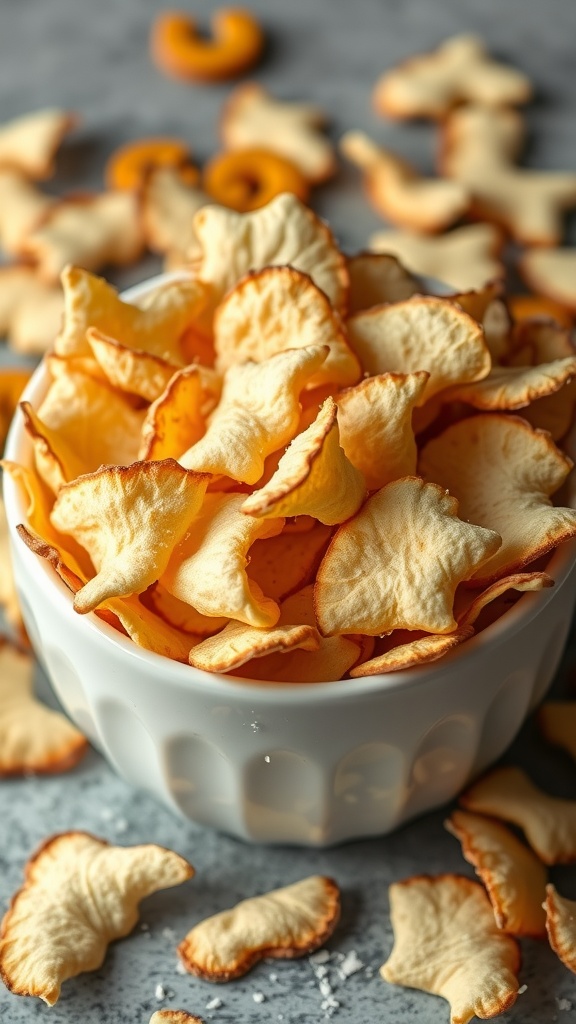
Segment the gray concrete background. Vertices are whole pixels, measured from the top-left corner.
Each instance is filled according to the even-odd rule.
[[[60,1024],[147,1024],[152,1011],[162,1006],[185,1008],[215,1022],[313,1024],[325,1018],[319,984],[308,961],[263,963],[241,980],[218,988],[176,972],[175,944],[195,922],[245,897],[317,872],[334,875],[343,889],[343,919],[331,942],[328,975],[340,1005],[332,1019],[343,1024],[434,1024],[448,1021],[448,1004],[429,995],[384,984],[377,971],[391,948],[387,885],[412,873],[454,871],[473,876],[456,843],[441,827],[445,812],[434,813],[390,836],[325,851],[253,847],[180,821],[145,794],[137,793],[118,779],[97,754],[91,753],[83,765],[64,777],[0,782],[0,913],[21,881],[23,864],[38,842],[54,831],[83,828],[119,843],[160,842],[191,858],[197,877],[178,889],[148,899],[141,913],[147,928],[112,946],[102,970],[65,983],[60,1001],[51,1011],[37,1000],[16,998],[0,988],[1,1024],[24,1024],[41,1019]],[[431,173],[437,136],[430,126],[386,123],[370,111],[370,91],[378,74],[401,57],[430,48],[451,33],[472,30],[482,33],[494,54],[517,65],[533,78],[538,95],[526,112],[531,137],[525,163],[564,171],[576,165],[576,91],[574,85],[576,9],[572,0],[549,0],[546,8],[517,0],[405,0],[404,4],[372,0],[251,0],[251,9],[260,15],[269,38],[267,57],[253,75],[280,97],[315,101],[327,109],[334,139],[350,128],[363,128]],[[71,107],[82,115],[83,124],[63,150],[56,179],[47,185],[58,192],[101,187],[104,159],[121,142],[144,135],[172,133],[186,138],[200,161],[217,150],[217,115],[230,86],[191,86],[163,77],[149,61],[147,39],[153,14],[166,5],[146,0],[0,0],[0,120],[49,104]],[[542,942],[522,942],[524,993],[502,1020],[522,1024],[576,1021],[576,981]],[[315,193],[312,205],[330,220],[346,249],[360,248],[381,222],[364,200],[354,170],[343,168],[335,180]],[[558,795],[575,797],[576,770],[564,755],[545,747],[530,721],[507,759],[524,765],[536,780]],[[576,646],[574,637],[554,687],[557,694],[574,693]],[[365,967],[344,982],[337,976],[338,958],[354,949]],[[551,875],[565,894],[576,898],[576,869],[554,869]],[[158,266],[152,257],[116,279],[120,285],[141,279]],[[206,1],[196,7],[205,16],[219,5]],[[155,998],[157,984],[167,991],[163,1002]],[[567,224],[567,239],[576,241],[574,225]],[[205,1009],[216,996],[222,1006]]]

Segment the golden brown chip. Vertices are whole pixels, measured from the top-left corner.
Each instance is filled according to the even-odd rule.
[[[243,494],[231,494],[209,493],[184,538],[175,548],[161,580],[162,585],[178,599],[189,604],[204,615],[235,619],[260,629],[274,625],[278,620],[279,608],[274,600],[264,595],[257,584],[249,580],[246,571],[249,549],[257,539],[273,536],[281,532],[284,522],[282,518],[260,520],[242,513]]]
[[[55,495],[65,483],[78,477],[83,473],[84,468],[74,449],[59,432],[47,427],[37,415],[28,402],[21,402],[20,407],[24,422],[24,426],[33,446],[35,467],[40,477]]]
[[[496,922],[499,928],[512,935],[527,935],[540,937],[545,935],[545,916],[542,906],[548,873],[539,859],[504,826],[488,818],[456,809],[445,823],[446,828],[461,842],[464,857],[474,868],[487,889],[494,911]]]
[[[563,747],[576,762],[576,702],[566,701],[545,702],[538,711],[538,723],[546,740],[553,745]]]
[[[521,962],[517,941],[497,929],[492,908],[484,890],[479,884],[462,876],[446,874],[435,877],[416,876],[390,886],[390,905],[394,944],[391,955],[379,972],[386,981],[415,988],[441,996],[450,1003],[450,1024],[467,1024],[475,1016],[485,1019],[498,1015],[514,1004],[518,991],[517,973]]]
[[[91,326],[86,333],[86,337],[95,358],[109,383],[117,390],[139,396],[149,402],[154,402],[163,392],[178,366],[156,355],[126,346]]]
[[[77,115],[55,108],[46,108],[16,118],[3,124],[0,128],[0,166],[17,168],[26,176],[35,179],[49,178],[54,170],[53,162],[55,154],[63,138],[77,123]]]
[[[0,369],[0,455],[3,449],[10,424],[18,404],[19,399],[31,376],[31,370],[20,368],[5,368]]]
[[[321,876],[312,876],[297,883],[242,901],[234,908],[206,919],[192,929],[178,947],[178,952],[187,970],[209,981],[224,982],[243,975],[263,957],[290,959],[310,953],[326,942],[336,927],[340,914],[340,895],[338,887],[332,879]]]
[[[493,366],[488,376],[479,382],[457,385],[451,389],[447,397],[451,400],[462,401],[480,410],[518,410],[541,398],[551,395],[573,380],[576,373],[576,354],[568,357],[530,367],[520,366]]]
[[[103,963],[109,941],[128,935],[137,922],[139,904],[143,898],[159,890],[177,885],[192,877],[194,871],[190,864],[174,852],[153,844],[125,848],[111,846],[105,841],[81,831],[73,831],[48,838],[26,865],[24,886],[16,893],[4,918],[0,935],[0,973],[7,987],[16,994],[38,996],[51,1006],[59,999],[62,982],[83,972],[98,969]]]
[[[349,460],[340,446],[336,404],[332,398],[327,398],[315,421],[292,441],[280,459],[276,472],[264,487],[253,492],[243,503],[242,510],[249,515],[268,518],[282,516],[310,515],[326,525],[335,525],[349,519],[358,509],[366,496],[366,483],[363,475]]]
[[[429,379],[426,371],[411,374],[390,373],[369,377],[353,388],[347,389],[337,396],[340,442],[349,460],[364,476],[368,490],[375,490],[397,478],[416,473],[417,451],[412,424],[412,413]]]
[[[535,572],[531,573],[518,573],[499,579],[479,594],[464,587],[457,591],[454,609],[456,617],[460,627],[470,626],[475,623],[483,609],[489,604],[511,589],[521,592],[535,592],[554,585],[553,579],[547,574],[543,572]]]
[[[546,926],[551,947],[569,970],[576,973],[576,902],[561,896],[550,883],[546,888],[546,899],[544,905],[546,913]]]
[[[219,398],[221,387],[220,377],[205,367],[189,366],[174,374],[168,382],[165,389],[149,407],[143,421],[139,455],[139,459],[150,459],[177,458],[200,439],[206,431],[206,417]]]
[[[418,284],[412,275],[395,256],[384,253],[362,252],[348,258],[347,263],[350,282],[349,314],[351,315],[374,306],[389,302],[399,302],[409,298],[420,290]]]
[[[127,467],[106,466],[61,488],[51,513],[51,523],[64,534],[71,534],[88,552],[98,573],[75,596],[74,609],[81,613],[89,612],[108,599],[142,592],[164,572],[173,549],[178,544],[201,505],[208,482],[207,476],[185,470],[172,459],[156,462],[139,462]]]
[[[282,653],[296,648],[311,652],[319,649],[319,636],[315,627],[307,625],[277,625],[266,628],[257,628],[242,622],[235,621],[229,623],[218,633],[205,639],[189,652],[189,663],[194,667],[211,672],[230,672],[249,661],[274,653]]]
[[[418,667],[437,660],[472,636],[474,631],[471,627],[463,626],[448,634],[426,634],[419,631],[395,630],[378,645],[378,653],[368,660],[363,661],[350,672],[352,679]]]
[[[33,694],[33,683],[34,661],[30,656],[17,650],[4,641],[0,639],[0,776],[19,775],[26,772],[43,773],[63,772],[74,766],[86,753],[88,745],[84,736],[70,724],[67,718],[36,700]]]
[[[501,549],[475,573],[474,580],[480,585],[489,583],[502,576],[514,572],[533,561],[576,533],[576,510],[553,507],[549,496],[561,487],[573,464],[554,444],[547,434],[534,430],[523,420],[517,417],[489,413],[466,419],[454,424],[425,446],[420,456],[419,470],[425,478],[438,483],[458,499],[462,516],[471,522],[497,531],[502,537]]]
[[[265,594],[280,602],[312,580],[332,534],[332,529],[311,519],[311,528],[305,531],[289,529],[287,521],[282,534],[263,540],[258,540],[252,545],[247,570],[249,579],[257,583]]]
[[[192,1015],[185,1011],[181,1010],[170,1010],[164,1009],[155,1012],[150,1019],[149,1024],[205,1024],[204,1020],[198,1016]]]
[[[458,518],[458,503],[439,486],[425,483],[419,478],[407,477],[391,483],[370,497],[357,515],[338,529],[320,566],[315,589],[315,608],[321,632],[325,635],[348,633],[382,634],[400,628],[446,634],[453,632],[457,626],[452,611],[456,586],[468,577],[500,547],[500,537],[493,531],[478,528]]]
[[[285,349],[322,344],[328,346],[328,354],[320,369],[308,383],[308,387],[316,387],[328,382],[341,385],[355,384],[361,376],[361,368],[346,339],[340,317],[333,310],[325,294],[316,286],[308,275],[288,266],[277,266],[248,274],[225,298],[215,313],[214,329],[217,370],[223,371],[230,366],[249,361],[260,362]]]
[[[461,795],[460,801],[467,810],[490,815],[510,822],[522,829],[531,846],[545,864],[571,863],[576,860],[576,802],[550,796],[538,789],[521,769],[509,765],[491,771]]]
[[[370,248],[379,253],[387,253],[396,256],[410,271],[442,282],[463,291],[480,288],[492,279],[504,276],[504,266],[498,257],[503,244],[502,235],[495,226],[484,223],[468,225],[454,229],[440,237],[429,238],[406,231],[380,230],[370,237]]]
[[[190,605],[178,599],[168,592],[162,584],[156,583],[141,595],[140,601],[170,626],[195,638],[194,642],[199,638],[212,635],[222,629],[229,620],[224,617],[204,616]]]
[[[451,385],[480,380],[488,374],[491,364],[490,355],[485,343],[482,328],[472,317],[446,299],[416,296],[404,302],[376,307],[353,316],[347,323],[350,341],[365,371],[371,375],[392,371],[407,373],[425,370],[430,375],[418,403],[422,405],[437,393]]]
[[[222,475],[249,484],[256,483],[263,474],[265,457],[285,446],[296,433],[300,412],[299,393],[322,364],[327,354],[327,346],[310,346],[278,353],[261,363],[247,363],[229,368],[225,374],[221,400],[214,412],[205,435],[195,444],[182,454],[179,460],[184,467],[203,472]]]

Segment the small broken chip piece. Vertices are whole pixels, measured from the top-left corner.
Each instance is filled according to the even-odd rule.
[[[311,953],[325,943],[334,931],[340,917],[340,894],[338,886],[332,879],[321,876],[312,876],[297,883],[242,901],[234,908],[206,919],[192,929],[178,947],[178,952],[187,970],[209,981],[226,982],[245,974],[254,964],[265,957],[290,959]]]
[[[460,841],[465,859],[474,866],[476,872],[486,887],[494,912],[497,926],[507,933],[519,936],[525,935],[541,937],[545,934],[545,916],[542,905],[546,887],[547,875],[546,868],[530,849],[520,842],[512,832],[500,823],[483,816],[456,809],[445,823],[446,829]]]
[[[537,715],[537,721],[544,736],[549,743],[561,747],[567,751],[576,763],[576,701],[550,701],[543,704],[540,708]]]
[[[190,162],[190,153],[187,143],[179,139],[164,137],[154,137],[135,140],[124,144],[114,151],[107,162],[105,170],[105,179],[108,189],[141,189],[148,175],[158,167],[167,167],[175,169],[185,177],[189,184],[195,184],[199,177],[199,173]]]
[[[204,166],[202,182],[204,190],[217,203],[240,212],[247,212],[261,208],[278,195],[286,193],[294,194],[303,202],[308,201],[310,185],[299,169],[286,158],[265,148],[250,147],[246,149],[227,151],[217,154]]]
[[[501,278],[504,274],[504,266],[499,257],[503,242],[502,234],[493,224],[478,223],[456,228],[439,237],[428,237],[405,231],[381,230],[370,236],[370,248],[378,253],[392,254],[401,260],[410,271],[450,285],[462,291],[481,287],[494,278]]]
[[[38,996],[51,1006],[59,999],[62,982],[83,972],[97,970],[104,961],[108,944],[113,940],[128,935],[138,921],[138,907],[141,900],[154,892],[180,884],[193,876],[194,868],[175,852],[153,844],[130,847],[116,847],[85,832],[71,831],[50,838],[43,843],[26,865],[24,886],[16,893],[3,920],[0,935],[0,976],[14,994]]]
[[[561,896],[551,883],[546,888],[546,896],[544,907],[546,914],[546,927],[551,947],[569,970],[576,974],[576,902]]]
[[[517,971],[520,965],[518,942],[498,929],[488,897],[480,884],[465,877],[452,874],[445,874],[436,877],[416,876],[391,885],[389,890],[391,920],[394,933],[394,945],[390,956],[379,972],[386,981],[415,988],[441,996],[450,1003],[450,1024],[467,1024],[475,1016],[485,1019],[494,1017],[512,1006],[518,993]]]
[[[474,632],[473,628],[466,626],[459,626],[454,632],[446,634],[432,634],[402,629],[394,630],[379,642],[377,652],[374,656],[362,661],[350,671],[351,678],[356,678],[420,667],[440,658],[472,636]]]
[[[155,1012],[150,1019],[149,1024],[205,1024],[203,1018],[190,1014],[186,1011],[182,1010],[163,1009]]]

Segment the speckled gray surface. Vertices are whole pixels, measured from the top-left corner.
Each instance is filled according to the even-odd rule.
[[[136,793],[116,776],[95,752],[67,776],[0,783],[0,912],[20,883],[25,858],[48,833],[81,827],[120,843],[160,842],[191,858],[197,876],[182,887],[148,899],[141,911],[145,926],[111,948],[102,970],[65,983],[61,999],[53,1010],[36,1000],[16,998],[0,988],[0,1022],[22,1024],[42,1018],[58,1024],[147,1024],[152,1011],[163,1005],[184,1008],[217,1022],[317,1022],[325,1019],[318,979],[308,961],[263,963],[244,979],[219,988],[177,973],[175,943],[196,921],[244,897],[316,872],[333,875],[343,888],[343,918],[329,946],[328,977],[339,1005],[332,1019],[350,1024],[433,1024],[449,1021],[444,1001],[385,984],[376,973],[393,943],[387,913],[387,884],[412,873],[454,871],[472,875],[455,842],[442,828],[443,812],[434,813],[391,836],[324,851],[253,847],[178,820],[146,794]],[[282,97],[314,99],[332,116],[334,138],[350,127],[362,127],[432,171],[436,136],[430,127],[397,125],[381,121],[370,111],[369,92],[378,73],[401,56],[430,47],[448,34],[470,29],[482,32],[496,54],[517,63],[535,80],[538,97],[526,113],[532,139],[526,160],[534,166],[567,169],[576,165],[576,98],[572,84],[576,12],[572,0],[553,0],[545,9],[517,0],[407,0],[402,4],[373,0],[252,0],[251,8],[260,13],[270,39],[266,59],[254,75]],[[58,191],[99,186],[103,160],[121,140],[161,132],[185,136],[200,160],[216,150],[218,110],[230,87],[192,87],[160,76],[148,59],[147,34],[153,13],[164,5],[147,0],[49,0],[2,0],[0,7],[0,119],[49,104],[76,108],[83,115],[83,125],[64,149],[54,186]],[[576,1021],[576,981],[543,943],[525,941],[521,977],[526,990],[503,1020],[520,1024]],[[316,194],[313,205],[331,220],[344,246],[359,248],[380,222],[365,202],[353,172],[343,168],[338,178]],[[520,761],[540,783],[559,795],[576,796],[576,770],[564,755],[546,748],[529,722],[508,759]],[[576,636],[554,686],[559,694],[574,692]],[[339,957],[354,949],[365,967],[344,982],[338,975]],[[563,892],[576,898],[576,869],[563,868],[551,872]],[[157,266],[151,259],[125,273],[118,283],[126,284],[146,276]],[[207,13],[218,4],[204,1],[198,8]],[[155,998],[158,984],[166,991],[163,1001]],[[216,997],[222,1005],[206,1008]],[[566,237],[576,238],[569,224]]]

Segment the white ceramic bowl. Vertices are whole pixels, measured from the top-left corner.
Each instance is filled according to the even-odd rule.
[[[16,580],[27,630],[38,656],[68,714],[129,782],[149,790],[185,816],[248,840],[321,846],[364,836],[386,833],[415,816],[448,801],[474,776],[498,758],[514,738],[529,710],[542,699],[553,678],[567,637],[576,600],[576,547],[572,541],[554,554],[548,567],[556,586],[537,594],[526,594],[498,621],[433,666],[393,674],[314,685],[254,684],[209,674],[144,651],[93,615],[75,614],[70,594],[46,561],[33,554],[19,539],[14,528],[25,519],[24,503],[13,481],[5,474],[4,490]],[[28,464],[32,450],[18,413],[8,439],[6,457]],[[27,388],[26,398],[37,406],[46,388],[46,373],[40,366]],[[125,297],[137,302],[157,281],[127,292]]]

